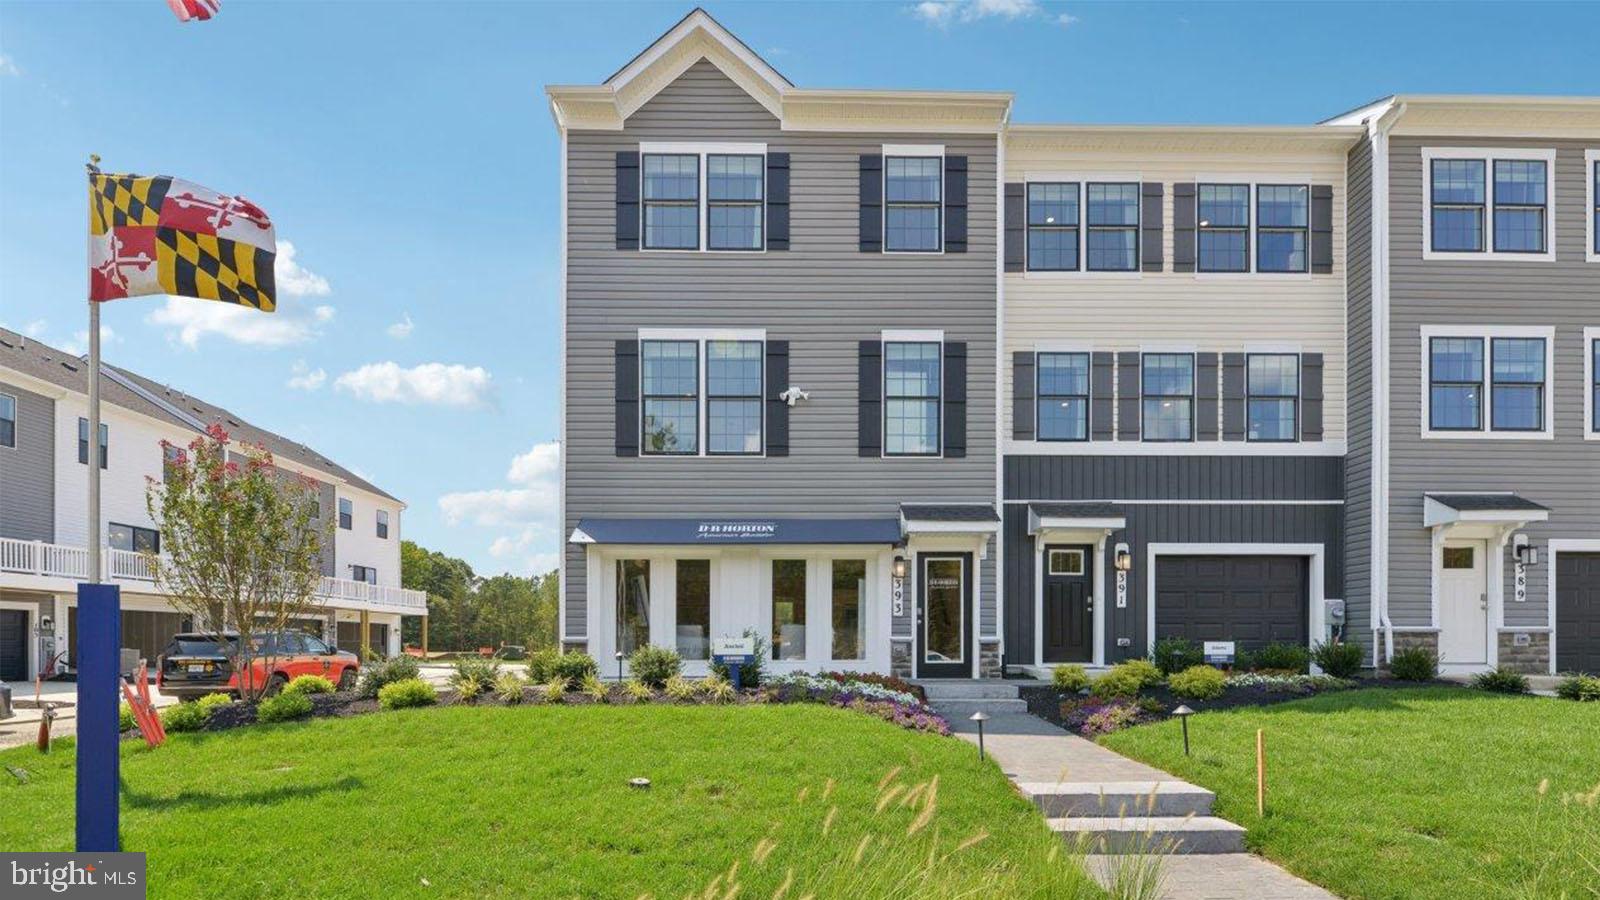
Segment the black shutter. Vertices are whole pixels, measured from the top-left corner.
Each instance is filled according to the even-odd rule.
[[[1035,417],[1036,413],[1036,354],[1027,350],[1013,353],[1013,377],[1012,381],[1013,407],[1012,420],[1014,440],[1033,440],[1036,433]]]
[[[766,413],[766,456],[771,457],[785,457],[789,455],[789,422],[790,406],[780,396],[789,387],[789,342],[785,340],[768,340],[765,347]]]
[[[1246,438],[1246,359],[1243,353],[1224,353],[1222,357],[1222,428],[1224,441],[1240,441]]]
[[[1301,388],[1302,410],[1301,440],[1311,442],[1321,442],[1324,438],[1323,411],[1324,404],[1323,383],[1323,355],[1319,353],[1306,353],[1301,355]]]
[[[638,152],[620,151],[615,156],[615,247],[620,250],[638,250],[640,246],[640,156]]]
[[[1311,192],[1310,224],[1311,230],[1311,272],[1318,274],[1327,274],[1332,272],[1333,261],[1332,240],[1332,208],[1333,188],[1328,185],[1312,185]]]
[[[1141,188],[1141,271],[1158,273],[1163,270],[1163,244],[1164,216],[1163,201],[1164,195],[1163,184],[1145,182]]]
[[[1114,392],[1114,353],[1098,350],[1091,355],[1092,369],[1090,410],[1090,425],[1091,439],[1098,441],[1114,439],[1113,416]]]
[[[944,377],[943,424],[943,455],[948,458],[965,458],[967,446],[967,344],[963,342],[946,342],[943,346]]]
[[[1137,351],[1123,351],[1118,354],[1119,440],[1136,441],[1140,439],[1141,373],[1141,354]]]
[[[635,339],[615,341],[615,454],[619,457],[634,457],[639,455],[640,420],[639,375],[639,345]]]
[[[944,160],[944,248],[947,253],[967,253],[968,158],[964,156],[946,156]]]
[[[882,156],[877,154],[864,154],[860,156],[859,193],[859,252],[877,253],[882,251],[883,206]]]
[[[1218,354],[1210,352],[1196,353],[1196,439],[1202,441],[1214,441],[1218,439]]]
[[[1174,217],[1173,221],[1174,239],[1173,272],[1194,272],[1196,256],[1196,192],[1194,183],[1174,183],[1173,189]]]
[[[1026,267],[1025,245],[1026,237],[1026,185],[1022,183],[1007,183],[1004,187],[1004,206],[1003,215],[1004,237],[1004,271],[1009,272],[1023,272]]]
[[[862,457],[878,457],[882,455],[882,341],[863,341],[859,342],[858,369],[858,455]]]
[[[766,157],[767,229],[766,247],[770,251],[786,251],[790,249],[790,153],[769,152]]]

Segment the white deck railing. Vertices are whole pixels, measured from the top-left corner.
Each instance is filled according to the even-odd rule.
[[[86,580],[89,570],[89,555],[86,548],[0,537],[0,572],[73,580]],[[317,594],[321,599],[339,604],[411,609],[423,614],[426,610],[426,592],[392,586],[371,584],[347,579],[324,577],[319,582]],[[155,583],[148,560],[138,552],[107,548],[103,555],[104,577],[110,580]]]

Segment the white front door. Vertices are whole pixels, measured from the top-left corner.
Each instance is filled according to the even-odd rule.
[[[1439,577],[1440,633],[1440,663],[1446,665],[1487,665],[1488,615],[1486,541],[1447,541],[1443,546]]]

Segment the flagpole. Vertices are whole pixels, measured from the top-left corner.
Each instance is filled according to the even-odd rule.
[[[97,584],[102,581],[101,518],[101,472],[99,467],[100,393],[100,354],[101,350],[100,303],[90,298],[88,303],[89,312],[88,415],[88,521],[87,525],[88,545],[88,583]],[[87,167],[91,174],[97,172],[98,157],[93,155]]]

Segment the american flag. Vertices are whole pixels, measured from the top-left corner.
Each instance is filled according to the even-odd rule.
[[[208,20],[220,9],[221,0],[167,0],[169,6],[181,22],[186,22],[193,19]]]

